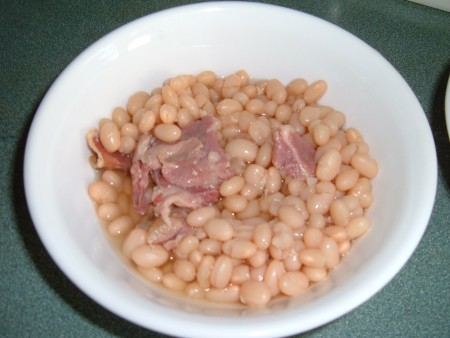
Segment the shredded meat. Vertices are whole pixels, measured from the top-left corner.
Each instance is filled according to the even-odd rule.
[[[294,130],[294,128],[289,125],[283,125],[274,130],[274,143],[272,155],[272,162],[284,178],[289,175],[294,178],[299,179],[315,176],[315,163],[314,158],[315,150],[313,146],[301,137],[299,133]]]
[[[179,218],[174,211],[180,209],[193,209],[212,204],[217,202],[219,198],[219,186],[222,181],[233,175],[227,155],[219,144],[217,138],[214,117],[207,116],[202,119],[191,123],[182,129],[181,139],[173,143],[163,142],[151,136],[145,135],[140,138],[134,154],[130,171],[132,176],[133,198],[133,204],[136,211],[144,215],[150,203],[154,204],[154,211],[157,216],[161,217],[162,223],[158,225],[159,230],[153,229],[154,233],[160,235],[151,237],[149,241],[153,243],[159,242],[160,238],[164,238],[164,242],[175,239],[178,235],[187,233]],[[152,194],[147,194],[150,187]]]
[[[117,151],[112,153],[107,151],[103,146],[99,138],[98,131],[97,129],[91,129],[86,136],[88,144],[94,155],[91,158],[91,163],[95,169],[107,169],[128,171],[131,166],[131,156]]]

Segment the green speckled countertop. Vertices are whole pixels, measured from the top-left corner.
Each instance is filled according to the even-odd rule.
[[[145,330],[114,315],[92,301],[72,284],[55,265],[36,234],[26,205],[22,175],[24,147],[28,131],[36,110],[46,91],[62,70],[83,50],[103,35],[132,20],[150,13],[193,1],[122,1],[118,0],[98,1],[22,1],[1,1],[0,40],[1,44],[0,157],[0,296],[0,337],[166,337],[158,333]],[[403,0],[324,0],[282,1],[266,1],[315,15],[336,24],[357,36],[379,51],[403,76],[417,96],[426,114],[434,136],[438,155],[439,177],[435,206],[425,235],[408,263],[388,285],[363,305],[333,322],[297,337],[450,337],[450,145],[444,119],[444,97],[450,69],[450,13]]]

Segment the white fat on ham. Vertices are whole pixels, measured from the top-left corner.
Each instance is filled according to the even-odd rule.
[[[290,176],[297,179],[303,179],[315,176],[315,163],[314,159],[315,151],[314,147],[310,143],[303,139],[299,133],[290,125],[283,125],[274,130],[274,142],[272,156],[272,163],[279,171],[283,178]]]

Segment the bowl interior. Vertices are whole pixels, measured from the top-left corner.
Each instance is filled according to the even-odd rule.
[[[73,61],[55,82],[44,99],[34,119],[27,144],[25,164],[25,178],[27,199],[35,226],[47,249],[62,270],[84,292],[111,311],[144,327],[174,335],[207,337],[213,328],[218,337],[287,335],[311,329],[334,319],[356,307],[381,289],[400,269],[412,253],[423,234],[431,212],[436,186],[436,162],[434,146],[429,127],[420,105],[409,87],[392,66],[370,47],[350,34],[322,20],[300,12],[262,4],[221,2],[193,5],[169,10],[141,18],[102,38]],[[369,213],[374,226],[354,247],[341,265],[325,282],[318,285],[301,297],[276,303],[266,309],[256,309],[216,306],[181,299],[144,282],[119,259],[104,235],[87,194],[87,186],[95,177],[88,162],[89,152],[84,138],[88,129],[96,125],[100,118],[109,116],[116,105],[124,106],[128,97],[137,90],[149,91],[171,76],[184,73],[194,74],[209,68],[222,76],[244,68],[252,78],[277,78],[285,83],[298,76],[312,82],[319,79],[327,80],[329,89],[322,101],[347,114],[347,126],[354,126],[362,132],[380,166],[380,173],[374,182],[375,203]]]

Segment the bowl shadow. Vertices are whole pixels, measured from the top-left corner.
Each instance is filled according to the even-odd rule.
[[[446,65],[446,66],[438,81],[434,95],[431,108],[431,121],[430,121],[436,149],[437,158],[439,169],[445,183],[446,189],[450,191],[450,148],[449,131],[447,130],[445,114],[445,96],[450,73],[450,63]]]
[[[163,338],[168,336],[142,328],[110,312],[95,302],[86,295],[64,275],[46,250],[35,229],[31,217],[26,201],[23,175],[24,155],[28,133],[31,126],[32,120],[39,104],[38,102],[34,108],[34,112],[30,117],[18,142],[17,149],[13,162],[13,177],[11,177],[14,189],[13,190],[14,214],[19,233],[26,249],[28,255],[46,284],[55,291],[59,298],[80,315],[96,326],[114,336],[125,337],[159,337]]]

